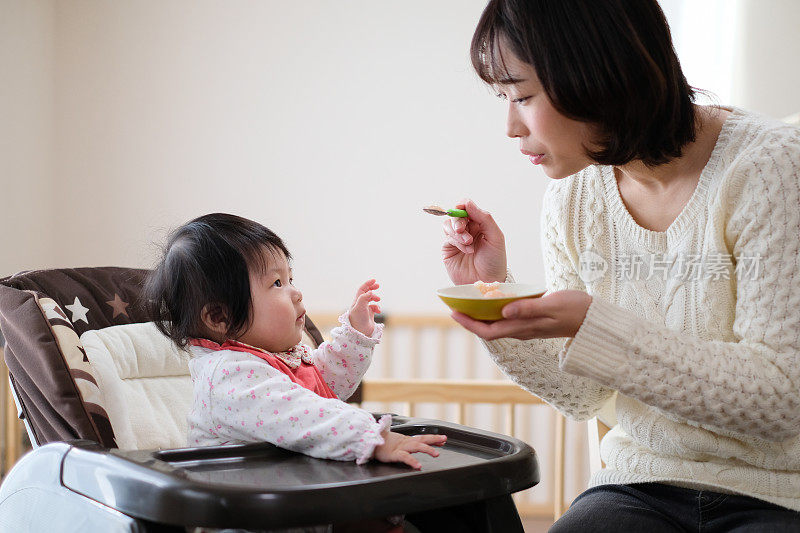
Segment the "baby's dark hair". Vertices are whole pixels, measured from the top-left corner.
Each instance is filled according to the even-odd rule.
[[[209,304],[217,312],[224,313],[228,329],[227,337],[234,338],[251,326],[252,308],[249,271],[266,271],[269,254],[285,256],[290,261],[291,255],[281,239],[269,229],[259,223],[231,214],[215,213],[199,217],[178,228],[169,236],[162,258],[145,280],[144,303],[146,311],[159,330],[174,341],[180,347],[186,347],[190,338],[203,337],[205,329],[201,317],[204,307]]]

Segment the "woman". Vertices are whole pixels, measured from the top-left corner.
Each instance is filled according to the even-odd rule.
[[[800,531],[800,142],[800,130],[738,109],[698,106],[680,68],[664,16],[655,0],[491,0],[480,19],[472,43],[472,61],[479,75],[508,100],[507,135],[519,140],[520,150],[553,179],[544,198],[542,233],[548,292],[542,299],[522,300],[504,307],[503,320],[485,324],[455,312],[458,323],[483,338],[494,361],[516,382],[577,421],[590,418],[616,394],[617,425],[603,440],[601,454],[606,465],[550,531],[734,531]],[[508,280],[504,236],[490,214],[468,200],[462,203],[470,218],[445,221],[444,263],[454,284]]]

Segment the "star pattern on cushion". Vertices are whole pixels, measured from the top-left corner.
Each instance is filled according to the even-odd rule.
[[[113,310],[112,319],[117,317],[119,315],[123,315],[128,318],[130,318],[126,310],[126,309],[130,304],[122,300],[120,296],[115,293],[114,295],[114,299],[106,302]]]
[[[78,296],[76,296],[73,304],[64,306],[67,309],[72,313],[72,322],[73,324],[80,320],[82,320],[88,324],[87,314],[89,311],[89,309],[83,306],[80,301]]]
[[[44,312],[47,319],[52,319],[58,317],[62,318],[68,321],[68,317],[66,315],[56,302],[50,299],[46,299],[42,301],[42,308]]]

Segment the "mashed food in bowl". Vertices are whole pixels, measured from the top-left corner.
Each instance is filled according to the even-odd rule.
[[[486,283],[479,280],[474,283],[474,286],[480,291],[484,298],[506,298],[514,296],[503,292],[504,291],[499,290],[500,282],[496,282]]]

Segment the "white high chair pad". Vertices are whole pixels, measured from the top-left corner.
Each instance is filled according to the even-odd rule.
[[[124,450],[139,449],[160,449],[186,446],[187,416],[191,406],[193,390],[188,367],[189,352],[180,350],[150,322],[115,326],[85,332],[80,338],[88,359],[96,371],[96,377],[119,448]]]

